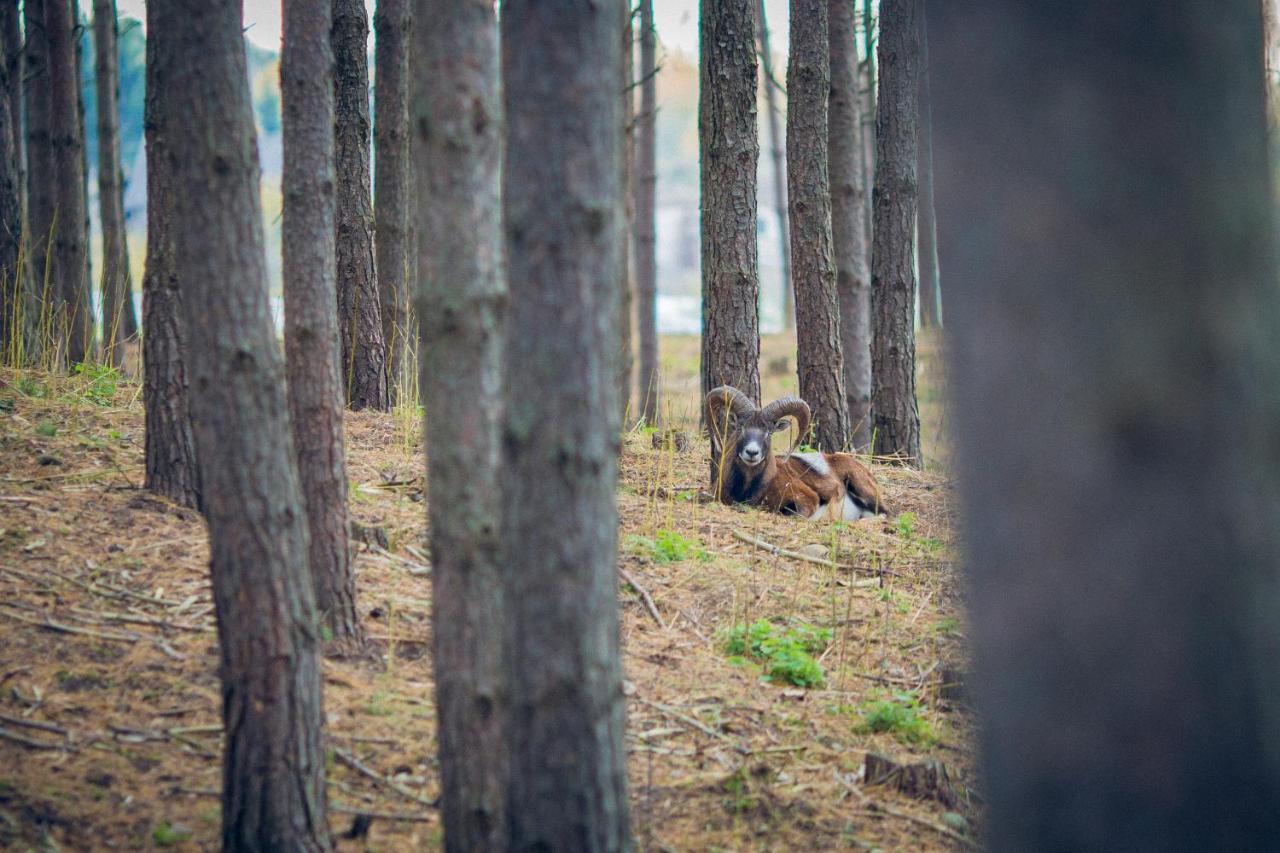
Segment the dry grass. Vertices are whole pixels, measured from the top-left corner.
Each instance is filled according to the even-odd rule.
[[[962,794],[958,812],[976,822],[968,712],[938,699],[939,672],[964,665],[958,582],[950,555],[951,525],[947,484],[938,474],[876,468],[892,506],[914,514],[914,524],[820,525],[686,499],[706,477],[705,441],[685,453],[653,450],[649,432],[627,434],[619,493],[621,568],[650,595],[663,627],[630,584],[620,588],[627,688],[633,825],[641,848],[657,850],[881,848],[887,850],[963,849],[969,844],[944,826],[944,806],[861,784],[860,771],[866,750],[945,761]],[[38,845],[49,839],[67,849],[212,848],[218,844],[219,690],[204,528],[198,516],[141,492],[143,436],[139,387],[124,383],[108,395],[92,378],[0,373],[0,811],[0,847]],[[440,825],[430,803],[438,793],[429,637],[430,579],[422,545],[425,521],[420,438],[403,417],[360,413],[347,419],[352,512],[357,521],[387,530],[389,550],[361,548],[358,558],[360,608],[378,651],[370,660],[325,662],[325,701],[334,756],[329,773],[334,830],[346,831],[353,811],[394,813],[419,820],[376,819],[366,840],[340,842],[344,849],[396,850],[439,847]],[[735,665],[723,651],[722,634],[733,625],[763,618],[779,625],[806,623],[832,630],[831,640],[817,655],[827,674],[823,690],[764,682],[757,664]],[[926,745],[860,731],[857,707],[889,690],[914,695],[937,740]],[[653,538],[676,531],[693,549],[686,558],[662,563],[636,537]],[[840,568],[771,554],[736,537],[737,533],[840,564]],[[376,781],[338,757],[338,750],[384,778]]]

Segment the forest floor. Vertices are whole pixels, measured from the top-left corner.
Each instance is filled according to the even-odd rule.
[[[965,668],[964,619],[953,541],[949,483],[944,474],[875,466],[896,519],[820,524],[698,501],[706,475],[706,442],[693,436],[685,451],[654,446],[663,434],[637,428],[626,434],[618,498],[621,521],[619,566],[633,829],[643,850],[778,850],[811,849],[955,850],[975,847],[980,814],[972,752],[973,720],[957,683]],[[68,377],[0,371],[0,849],[216,849],[219,841],[220,699],[205,529],[197,515],[144,492],[141,388],[99,370]],[[436,849],[441,840],[430,651],[430,568],[426,555],[423,465],[417,415],[359,413],[347,420],[352,516],[386,532],[386,543],[358,545],[359,602],[375,653],[357,660],[325,660],[324,684],[330,746],[329,797],[335,834],[346,834],[358,813],[376,815],[364,838],[338,841],[342,850]],[[664,340],[671,417],[676,424],[695,410],[697,375],[688,376],[689,339]],[[911,767],[878,784],[864,776],[868,752]],[[781,337],[766,343],[766,356],[789,346]]]

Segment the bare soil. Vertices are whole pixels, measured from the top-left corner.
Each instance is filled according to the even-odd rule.
[[[942,683],[966,667],[958,572],[953,562],[950,493],[944,474],[875,466],[897,520],[825,525],[698,501],[707,473],[706,443],[693,433],[694,402],[680,395],[682,344],[666,342],[672,425],[689,433],[688,450],[655,447],[653,430],[627,432],[619,490],[620,582],[633,826],[644,850],[965,849],[974,846],[980,813],[972,760],[970,712]],[[68,377],[0,371],[0,848],[216,849],[219,843],[220,699],[205,529],[199,516],[142,491],[143,419],[139,386],[86,375]],[[375,647],[365,658],[325,661],[325,699],[330,740],[329,793],[334,834],[346,834],[360,813],[375,814],[366,836],[338,842],[346,850],[437,849],[441,840],[430,649],[430,580],[419,419],[414,411],[347,417],[353,518],[387,537],[358,545],[359,602]],[[803,688],[770,678],[762,662],[730,658],[724,644],[730,628],[764,619],[783,630],[803,624],[831,630],[815,657],[826,672],[823,686]],[[868,783],[861,773],[869,750],[900,762],[941,761],[955,790],[951,804]],[[917,728],[870,731],[868,712],[876,701],[912,706]]]

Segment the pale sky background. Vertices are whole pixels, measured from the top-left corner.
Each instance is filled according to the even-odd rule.
[[[661,42],[668,50],[677,51],[692,59],[697,56],[697,0],[654,0],[655,22]],[[257,45],[274,50],[279,50],[281,23],[281,2],[276,0],[244,0],[246,35]],[[766,0],[766,9],[771,39],[771,52],[781,55],[786,53],[788,10],[788,0]],[[144,0],[118,0],[118,13],[144,20]],[[365,0],[371,15],[377,0]]]

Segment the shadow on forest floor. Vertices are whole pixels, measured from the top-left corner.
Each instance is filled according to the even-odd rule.
[[[889,502],[903,514],[893,521],[817,524],[697,501],[706,473],[706,442],[695,438],[686,452],[654,448],[654,432],[637,429],[626,436],[619,495],[622,620],[633,824],[641,849],[966,849],[979,814],[971,751],[972,715],[942,684],[965,665],[958,571],[953,562],[949,484],[939,475],[876,467]],[[216,638],[207,577],[207,542],[199,516],[142,492],[143,418],[138,385],[0,371],[0,848],[53,841],[66,848],[216,848],[219,836],[220,728]],[[369,659],[325,662],[325,698],[330,741],[329,795],[335,832],[346,832],[356,812],[382,814],[362,841],[340,841],[343,850],[439,847],[430,643],[430,598],[420,437],[407,418],[363,413],[347,416],[352,517],[387,533],[388,547],[360,545],[357,560],[360,610],[378,652]],[[945,764],[951,785],[918,800],[893,788],[913,772],[870,786],[862,775],[869,750],[906,764],[935,759]]]

